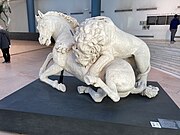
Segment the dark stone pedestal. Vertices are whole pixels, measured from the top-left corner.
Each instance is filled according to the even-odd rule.
[[[118,103],[115,103],[107,97],[100,103],[95,103],[88,94],[78,94],[76,87],[84,84],[77,79],[73,77],[65,77],[64,82],[67,87],[67,91],[63,93],[54,89],[48,85],[38,80],[35,81],[0,101],[0,130],[14,132],[19,133],[43,135],[105,135],[180,135],[180,130],[170,129],[162,129],[152,128],[149,121],[158,121],[158,118],[163,119],[180,120],[180,110],[168,96],[157,82],[147,82],[160,88],[159,95],[152,99],[138,95],[131,95],[126,98],[121,99]]]

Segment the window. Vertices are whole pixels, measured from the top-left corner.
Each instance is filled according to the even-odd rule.
[[[166,22],[167,16],[157,16],[157,20],[156,25],[166,25]]]
[[[147,25],[156,25],[157,17],[158,16],[148,16],[147,19]]]
[[[171,21],[174,17],[174,15],[165,15],[163,16],[147,16],[147,25],[169,25]]]

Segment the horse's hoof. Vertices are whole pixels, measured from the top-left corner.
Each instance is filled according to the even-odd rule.
[[[86,88],[87,87],[82,86],[78,86],[77,89],[78,93],[81,94],[85,92]]]
[[[114,102],[118,102],[120,100],[120,96],[118,95],[108,95]]]
[[[58,83],[58,90],[62,91],[63,92],[67,91],[66,90],[66,86],[64,84],[60,83],[59,85]]]
[[[92,76],[88,75],[85,75],[84,78],[85,83],[88,85],[94,85],[95,83],[96,81],[97,83],[97,77]]]
[[[113,98],[114,103],[115,102],[118,102],[120,99],[119,95],[118,97]]]
[[[102,102],[103,98],[104,97],[100,97],[93,100],[97,103],[98,103]]]

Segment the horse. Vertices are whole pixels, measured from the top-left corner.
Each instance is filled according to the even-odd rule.
[[[11,13],[11,8],[9,2],[9,0],[1,0],[0,3],[0,19],[5,23],[3,24],[7,27],[5,28],[8,29],[8,26],[10,22],[10,18],[8,14],[9,13]],[[5,17],[5,19],[4,19],[2,15],[6,16]]]
[[[64,70],[70,73],[83,82],[88,82],[85,77],[84,77],[90,67],[98,58],[94,55],[89,57],[88,61],[89,65],[85,67],[80,64],[76,63],[76,52],[78,51],[76,45],[74,38],[74,33],[76,29],[79,25],[77,21],[73,18],[62,13],[50,11],[44,14],[39,11],[36,17],[38,24],[37,28],[40,35],[38,40],[40,44],[50,45],[52,36],[55,40],[55,44],[51,53],[47,57],[44,63],[40,69],[39,76],[40,80],[61,91],[64,92],[66,91],[66,86],[62,83],[59,84],[57,80],[52,80],[47,77],[54,75]],[[81,93],[89,93],[95,102],[101,102],[105,96],[109,96],[114,102],[118,102],[121,97],[125,97],[131,93],[136,94],[140,92],[135,87],[135,75],[131,65],[126,61],[122,59],[120,60],[117,58],[105,66],[104,70],[101,72],[99,77],[94,77],[93,82],[94,80],[93,86],[98,87],[97,91],[88,86],[78,86],[78,91],[81,95]],[[53,63],[48,69],[47,66],[51,59]],[[157,96],[157,91],[155,91],[151,97]],[[147,90],[143,93],[147,96]]]
[[[38,16],[36,16],[36,19],[38,23],[37,29],[38,29],[40,34],[38,39],[40,43],[40,44],[48,46],[51,44],[51,38],[52,36],[55,41],[55,47],[54,47],[52,52],[48,54],[47,58],[44,63],[40,69],[39,74],[40,77],[45,70],[46,70],[47,66],[52,59],[55,63],[58,63],[58,59],[55,58],[53,59],[53,53],[54,52],[59,51],[58,52],[60,51],[64,53],[70,48],[73,43],[74,45],[74,39],[71,37],[74,32],[75,27],[76,27],[79,25],[76,19],[72,18],[71,17],[59,12],[60,13],[51,11],[45,14],[41,13],[38,9]],[[57,88],[58,86],[60,87],[61,85],[54,84],[57,86],[54,86],[58,89],[62,89],[65,88],[62,84],[62,88]],[[46,83],[48,83],[50,86],[52,82],[48,79],[47,78]],[[59,24],[59,22],[61,22],[67,24],[66,26],[62,27],[64,25]],[[64,44],[62,43],[66,41],[69,41],[69,43]],[[43,28],[47,28],[46,24],[47,25],[48,25],[49,30],[47,30]],[[67,39],[65,38],[69,38],[69,40],[61,41],[63,39]],[[58,54],[54,54],[55,57]],[[51,21],[54,20],[54,22]],[[61,39],[59,38],[60,36],[61,38]],[[66,89],[62,90],[63,91]],[[70,35],[70,39],[69,37]],[[55,81],[54,83],[56,83]],[[60,29],[57,29],[58,28]],[[65,30],[66,29],[68,30]],[[41,32],[42,31],[44,32]],[[61,34],[62,33],[64,34]]]

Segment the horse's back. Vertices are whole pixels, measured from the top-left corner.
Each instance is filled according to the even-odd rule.
[[[115,60],[111,62],[111,64],[107,67],[106,72],[106,82],[113,83],[115,83],[118,90],[119,89],[121,91],[126,91],[131,89],[134,88],[135,84],[135,76],[134,71],[131,65],[126,61],[122,59],[118,58],[115,59]]]

